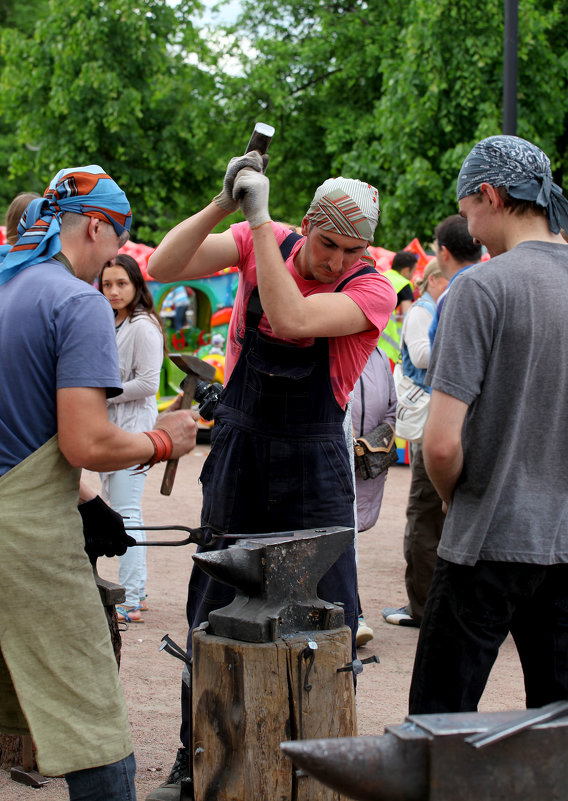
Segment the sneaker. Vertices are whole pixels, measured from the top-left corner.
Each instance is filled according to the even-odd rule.
[[[176,759],[167,780],[146,797],[146,801],[180,801],[181,797],[182,781],[190,780],[188,750],[183,747],[179,747],[177,754]],[[184,797],[189,797],[185,792]]]
[[[386,622],[392,624],[407,627],[414,627],[419,628],[420,624],[413,618],[409,611],[408,607],[396,608],[391,608],[389,607],[382,610],[382,614]]]
[[[364,645],[372,639],[373,639],[373,631],[369,625],[365,621],[363,616],[359,616],[358,621],[358,627],[356,635],[356,646],[359,647]]]

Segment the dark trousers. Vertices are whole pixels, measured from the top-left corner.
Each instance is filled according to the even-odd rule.
[[[535,708],[568,697],[568,564],[546,565],[481,561],[473,566],[456,565],[439,558],[434,575],[420,631],[410,691],[410,714],[422,714],[475,711],[502,643],[510,631],[514,639],[524,674],[527,708]]]
[[[406,561],[405,582],[409,602],[408,606],[412,617],[420,624],[422,620],[426,601],[437,559],[437,548],[441,537],[445,516],[442,511],[442,502],[426,472],[422,450],[422,441],[410,443],[411,466],[412,476],[406,512],[407,521],[404,538],[404,556]]]

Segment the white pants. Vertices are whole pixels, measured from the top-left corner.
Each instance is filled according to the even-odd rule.
[[[143,491],[146,478],[146,473],[133,474],[133,467],[120,471],[100,474],[102,486],[101,494],[104,501],[113,509],[125,518],[125,526],[142,526],[143,522],[141,504]],[[137,607],[146,595],[146,547],[128,547],[126,553],[119,557],[119,583],[125,587],[126,594],[125,607]],[[138,542],[143,542],[147,539],[144,531],[128,531],[129,535],[133,536]]]

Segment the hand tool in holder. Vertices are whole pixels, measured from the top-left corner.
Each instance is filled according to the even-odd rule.
[[[183,392],[180,409],[190,409],[192,405],[198,380],[202,379],[211,382],[215,375],[215,367],[194,356],[183,354],[170,354],[169,358],[175,365],[187,374],[180,386]],[[172,490],[178,463],[178,459],[169,459],[166,465],[161,487],[160,494],[169,496]]]

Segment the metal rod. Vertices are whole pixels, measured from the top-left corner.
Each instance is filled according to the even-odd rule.
[[[568,701],[559,701],[547,705],[538,709],[530,710],[516,721],[493,728],[488,731],[475,734],[465,738],[465,742],[478,749],[500,741],[540,723],[546,722],[568,714]]]
[[[202,528],[193,529],[185,526],[177,525],[169,525],[165,526],[125,526],[125,531],[159,531],[164,530],[185,531],[190,535],[183,540],[167,541],[151,541],[135,542],[132,547],[136,546],[147,547],[153,547],[157,546],[164,547],[175,547],[190,544],[196,544],[205,546],[207,542],[204,537]]]

